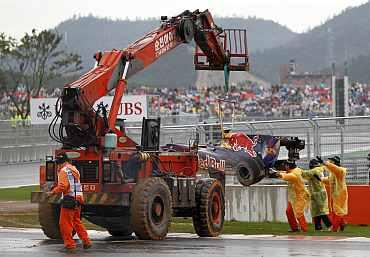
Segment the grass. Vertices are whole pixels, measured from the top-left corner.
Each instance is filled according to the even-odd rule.
[[[40,228],[39,220],[37,212],[31,212],[29,213],[8,213],[0,214],[0,227],[8,227],[27,228]],[[104,230],[104,229],[93,224],[88,222],[89,221],[84,220],[84,223],[88,230],[89,229],[100,230]]]
[[[223,234],[233,234],[256,235],[260,234],[283,235],[287,235],[288,233],[289,227],[287,223],[271,222],[249,222],[229,221],[225,221]],[[299,235],[320,236],[337,236],[360,237],[370,237],[370,230],[368,226],[350,225],[346,226],[345,232],[336,233],[330,232],[318,232],[314,231],[313,225],[311,223],[309,226],[309,231],[305,233],[294,233]],[[193,227],[191,218],[174,218],[169,232],[195,233]]]
[[[37,185],[33,185],[35,186],[28,186],[13,188],[4,188],[0,189],[0,201],[29,201],[31,196],[31,192],[33,191],[37,191],[39,190],[39,186]]]
[[[287,223],[267,222],[248,222],[228,221],[225,222],[223,234],[233,234],[256,235],[260,234],[283,235],[287,235],[289,227]],[[38,213],[34,212],[32,213],[9,213],[0,215],[0,226],[5,227],[39,228]],[[360,237],[370,237],[370,231],[369,227],[365,226],[348,225],[345,231],[340,233],[326,232],[315,232],[313,228],[311,224],[308,233],[296,233],[293,235],[325,236],[337,236]],[[195,233],[192,223],[192,218],[173,218],[169,231],[169,232],[184,233]],[[104,231],[104,229],[88,222],[84,219],[84,223],[87,229],[102,230]]]
[[[289,228],[287,223],[269,222],[249,222],[227,221],[224,225],[224,234],[235,234],[256,235],[261,234],[286,235]],[[31,211],[29,212],[14,212],[0,213],[0,226],[5,227],[40,228],[37,211]],[[26,186],[24,187],[0,189],[0,201],[29,201],[31,192],[39,190],[39,186]],[[325,232],[315,232],[311,224],[308,233],[297,233],[303,235],[328,236],[338,235],[336,236],[352,236],[359,237],[357,236],[370,237],[370,230],[368,226],[363,226],[349,225],[344,232],[337,233]],[[171,232],[184,233],[195,233],[191,218],[173,218],[169,231]],[[103,230],[105,229],[99,227],[84,220],[85,225],[88,229]]]
[[[0,214],[0,226],[3,227],[9,227],[28,228],[38,228],[40,227],[37,213],[8,213],[6,214]]]

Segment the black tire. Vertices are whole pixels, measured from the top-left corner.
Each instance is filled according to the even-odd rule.
[[[193,40],[194,36],[194,27],[193,22],[189,19],[182,19],[180,22],[178,30],[178,32],[181,38],[185,43],[189,43]]]
[[[60,206],[58,205],[47,203],[41,203],[40,201],[39,206],[39,220],[41,227],[41,228],[46,236],[51,239],[62,239],[59,227]]]
[[[151,240],[162,240],[167,234],[171,219],[172,205],[172,198],[168,186],[163,179],[156,177],[151,177],[149,178],[145,178],[136,185],[133,193],[132,208],[132,225],[135,233],[140,239]]]
[[[260,159],[259,161],[256,157],[256,159],[251,159],[247,162],[243,162],[238,165],[236,169],[236,173],[239,183],[243,185],[244,186],[249,186],[259,182],[260,181],[264,178],[266,174],[265,170],[264,165]]]
[[[108,233],[114,237],[127,237],[132,235],[133,231],[131,229],[123,230],[119,230],[107,229]]]
[[[224,190],[219,180],[213,179],[203,179],[197,182],[196,189],[196,206],[193,210],[193,222],[194,228],[197,234],[201,237],[216,237],[220,235],[223,230],[225,211]]]

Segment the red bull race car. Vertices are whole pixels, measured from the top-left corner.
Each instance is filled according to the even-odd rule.
[[[211,177],[216,178],[225,183],[225,178],[227,175],[236,176],[242,185],[247,186],[257,183],[265,177],[269,176],[270,169],[274,167],[279,157],[280,147],[285,147],[288,151],[288,159],[295,161],[299,159],[299,153],[305,146],[305,142],[297,137],[283,137],[267,135],[247,135],[243,133],[225,133],[220,143],[215,145],[211,144],[205,145],[198,145],[198,167],[201,172],[208,173]],[[164,150],[183,151],[187,151],[188,146],[170,144],[161,147]]]

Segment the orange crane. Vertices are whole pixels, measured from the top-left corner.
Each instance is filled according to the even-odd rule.
[[[189,43],[194,39],[197,46],[194,61],[195,69],[214,70],[224,70],[226,79],[230,71],[245,71],[249,69],[245,30],[224,30],[217,26],[208,10],[201,12],[197,10],[193,12],[186,11],[177,16],[169,18],[162,16],[160,26],[122,50],[115,50],[95,53],[96,66],[76,81],[65,86],[57,108],[57,114],[49,128],[50,136],[63,145],[55,151],[55,155],[66,153],[80,170],[85,202],[83,216],[92,222],[107,229],[114,236],[128,235],[134,232],[141,239],[163,239],[167,233],[171,215],[193,217],[195,229],[200,236],[217,236],[222,232],[225,210],[223,182],[213,178],[199,180],[196,176],[198,169],[198,157],[196,148],[185,148],[173,151],[159,147],[160,121],[156,119],[144,119],[141,144],[140,146],[126,135],[124,129],[116,127],[119,108],[123,94],[127,85],[127,79],[150,65],[166,53],[183,43]],[[60,238],[58,223],[58,196],[47,199],[45,195],[57,182],[55,159],[51,156],[46,158],[46,165],[40,166],[40,192],[32,192],[32,201],[39,203],[40,224],[45,234],[51,238]],[[104,105],[100,104],[97,111],[92,107],[96,101],[114,90],[114,96],[109,114]],[[57,119],[62,119],[58,129]]]

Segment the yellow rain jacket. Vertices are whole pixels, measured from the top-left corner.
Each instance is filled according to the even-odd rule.
[[[343,216],[348,214],[348,196],[347,187],[345,179],[346,177],[347,169],[336,165],[330,162],[324,162],[325,166],[330,173],[329,178],[326,178],[322,181],[328,182],[330,186],[332,201],[333,199],[332,208],[334,213],[339,216]]]
[[[311,213],[312,217],[315,217],[329,214],[328,201],[327,193],[325,187],[324,183],[322,182],[323,178],[324,167],[316,167],[309,170],[304,170],[302,173],[302,177],[307,180],[309,192],[311,197]],[[321,181],[318,179],[320,177]]]
[[[301,169],[297,167],[297,168],[290,170],[286,173],[280,173],[281,178],[286,181],[288,182],[288,200],[292,205],[294,213],[297,219],[303,216],[304,216],[304,211],[308,206],[310,198],[309,192],[308,191],[305,186],[304,181],[302,177],[302,169]]]
[[[17,126],[17,121],[15,116],[12,116],[10,119],[11,126],[12,128],[16,128]]]
[[[16,123],[18,127],[21,127],[22,125],[22,116],[19,114],[15,116]]]

